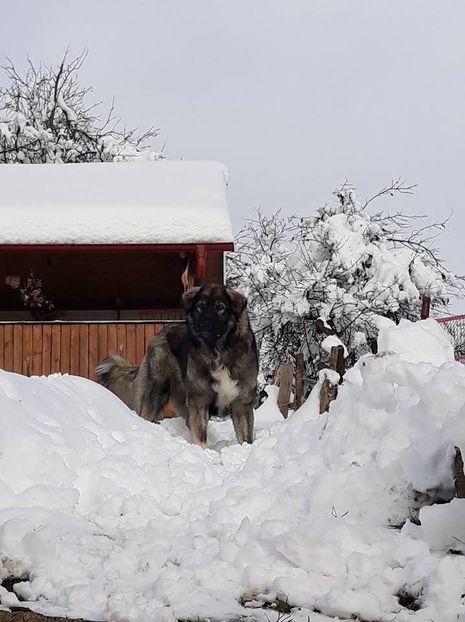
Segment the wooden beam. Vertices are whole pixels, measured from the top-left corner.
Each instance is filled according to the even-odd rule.
[[[201,284],[204,282],[206,269],[207,246],[199,244],[196,248],[195,254],[196,258],[195,277],[196,284]]]

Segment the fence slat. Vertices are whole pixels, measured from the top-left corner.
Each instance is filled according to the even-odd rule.
[[[127,350],[126,335],[126,324],[117,324],[117,353],[126,359],[127,353],[126,355]]]
[[[145,350],[146,352],[149,343],[153,336],[158,332],[156,324],[146,324],[145,327]]]
[[[24,325],[23,330],[23,374],[30,376],[32,372],[32,354],[33,348],[32,329],[32,325]]]
[[[4,335],[5,327],[4,325],[0,325],[0,369],[4,369]]]
[[[60,348],[60,364],[62,373],[71,373],[71,325],[67,324],[61,325]]]
[[[136,356],[136,333],[134,324],[127,324],[126,341],[127,345],[126,352],[126,357],[130,363],[134,363]]]
[[[88,359],[88,377],[94,380],[96,379],[95,369],[99,363],[99,359],[98,355],[99,351],[99,329],[98,325],[92,324],[89,327]]]
[[[106,324],[99,324],[98,327],[98,363],[102,362],[103,359],[107,357],[109,353],[108,348],[108,328]]]
[[[43,324],[42,343],[42,368],[41,373],[44,375],[49,375],[51,370],[51,361],[52,339],[52,326],[49,324]]]
[[[145,326],[142,324],[138,324],[136,327],[136,347],[135,364],[138,365],[141,363],[145,353]]]
[[[108,355],[110,356],[114,355],[118,353],[117,348],[117,333],[116,324],[108,324]]]
[[[74,375],[79,375],[80,367],[80,360],[79,351],[80,339],[79,335],[80,329],[79,325],[71,325],[70,328],[71,333],[70,340],[70,373]]]
[[[14,358],[13,335],[13,325],[5,325],[4,344],[4,366],[5,370],[9,371],[13,371],[14,365]]]
[[[61,364],[61,338],[62,326],[58,325],[52,325],[51,344],[51,373],[56,373],[62,371]]]
[[[89,326],[86,324],[81,324],[79,327],[79,375],[84,377],[88,377],[89,371]]]
[[[14,353],[13,351],[13,371],[21,374],[23,371],[23,326],[19,324],[13,326]]]
[[[33,349],[32,354],[32,375],[41,375],[42,371],[42,355],[43,335],[42,324],[34,324],[32,328],[32,345]]]

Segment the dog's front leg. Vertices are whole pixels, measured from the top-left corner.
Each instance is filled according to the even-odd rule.
[[[254,422],[253,401],[247,402],[236,400],[231,405],[231,415],[238,443],[241,444],[245,442],[249,443],[253,443],[254,429]]]
[[[205,449],[207,448],[207,429],[209,416],[207,407],[204,399],[196,396],[187,398],[188,416],[187,421],[191,434],[192,442]]]

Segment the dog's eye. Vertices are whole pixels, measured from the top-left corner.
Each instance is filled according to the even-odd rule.
[[[226,305],[222,302],[221,301],[217,301],[215,304],[215,308],[218,312],[222,313],[226,309]]]
[[[201,311],[205,308],[206,304],[206,302],[202,300],[201,300],[196,303],[195,307],[197,311]]]

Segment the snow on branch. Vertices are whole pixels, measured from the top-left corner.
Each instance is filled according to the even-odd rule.
[[[397,323],[403,318],[415,320],[420,318],[422,295],[431,296],[433,310],[446,308],[449,296],[461,290],[463,281],[447,269],[434,246],[435,239],[445,228],[447,221],[418,225],[420,217],[407,215],[402,212],[370,214],[369,207],[381,196],[412,193],[415,187],[396,179],[362,204],[358,200],[355,190],[346,182],[335,194],[337,200],[318,209],[314,215],[308,217],[284,216],[280,211],[268,216],[259,211],[255,219],[248,220],[236,240],[236,252],[227,256],[227,282],[248,296],[250,313],[258,340],[263,381],[271,379],[279,365],[292,360],[297,352],[304,352],[307,373],[307,387],[317,380],[319,368],[325,365],[328,356],[321,344],[328,334],[336,335],[348,349],[348,365],[352,365],[361,354],[376,350],[379,317],[388,318]]]
[[[3,68],[7,84],[0,88],[0,163],[61,163],[130,160],[142,158],[156,160],[162,157],[160,152],[153,150],[151,144],[158,135],[158,130],[153,128],[141,133],[134,129],[126,129],[114,115],[115,107],[113,102],[103,119],[95,112],[100,103],[87,104],[88,96],[93,89],[80,85],[79,72],[86,57],[86,52],[71,60],[67,51],[58,67],[36,66],[28,58],[28,67],[24,75],[19,72],[11,60]]]

